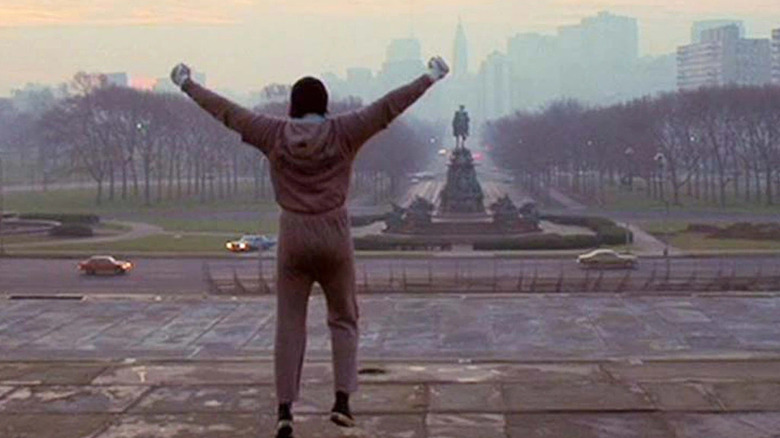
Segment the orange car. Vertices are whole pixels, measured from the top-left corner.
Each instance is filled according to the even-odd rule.
[[[124,274],[131,270],[133,266],[131,262],[113,259],[115,258],[111,256],[93,256],[88,259],[78,263],[78,269],[88,275],[103,274],[114,274],[119,275]]]

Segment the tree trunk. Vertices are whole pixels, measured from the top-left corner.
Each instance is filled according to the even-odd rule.
[[[99,207],[102,203],[103,183],[102,178],[97,180],[96,203]]]
[[[128,162],[125,160],[123,160],[121,171],[122,182],[121,195],[121,199],[126,201],[127,197],[127,183],[128,185],[127,176],[128,178],[127,172]]]
[[[115,183],[114,166],[113,162],[111,162],[108,167],[109,181],[109,200],[112,201],[115,199]]]

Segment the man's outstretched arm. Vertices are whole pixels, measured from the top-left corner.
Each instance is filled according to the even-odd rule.
[[[421,97],[430,86],[448,74],[449,68],[444,60],[440,57],[433,57],[428,64],[428,72],[411,82],[392,91],[365,108],[343,116],[343,121],[353,154],[369,139],[378,132],[384,129],[398,116]]]
[[[179,64],[171,71],[171,79],[178,86],[202,108],[230,129],[239,133],[243,141],[253,145],[267,153],[271,146],[271,134],[280,121],[251,111],[209,90],[193,81],[189,67],[183,64]]]

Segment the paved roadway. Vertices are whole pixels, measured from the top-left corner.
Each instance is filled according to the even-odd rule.
[[[257,279],[258,261],[257,256],[239,256],[226,259],[200,258],[166,259],[141,258],[133,259],[136,268],[128,275],[115,277],[85,276],[76,270],[77,259],[0,259],[0,294],[166,294],[196,294],[206,292],[204,265],[214,278],[232,278],[234,269],[240,278]],[[397,280],[405,274],[408,279],[433,278],[451,281],[458,278],[480,278],[490,279],[495,276],[509,280],[523,275],[527,279],[536,274],[541,278],[558,279],[562,271],[566,279],[585,278],[586,272],[580,269],[572,259],[566,258],[503,259],[466,257],[454,257],[450,255],[435,255],[425,259],[401,259],[390,257],[359,259],[357,269],[358,283],[362,282],[366,276],[372,281],[386,282],[391,277]],[[688,278],[694,275],[699,279],[721,275],[753,276],[759,274],[763,276],[780,273],[780,256],[753,257],[674,258],[670,260],[670,275],[677,278]],[[640,267],[630,273],[633,279],[649,278],[655,269],[657,277],[665,274],[665,262],[661,259],[645,259],[640,261]],[[275,260],[271,257],[262,261],[266,277],[270,278],[275,269]],[[620,270],[604,271],[605,278],[623,278],[627,272]]]

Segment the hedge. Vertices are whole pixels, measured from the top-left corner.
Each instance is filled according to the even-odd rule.
[[[625,228],[618,225],[610,219],[602,217],[586,216],[576,216],[558,215],[542,214],[539,219],[563,225],[568,225],[585,227],[590,229],[595,233],[599,244],[614,245],[625,244],[628,237],[628,242],[633,242],[633,233]]]
[[[99,216],[92,214],[79,214],[57,213],[27,213],[19,215],[20,219],[37,220],[44,220],[60,222],[64,224],[67,223],[86,224],[93,225],[98,224],[100,220]]]
[[[77,223],[66,223],[59,226],[55,227],[50,230],[50,235],[54,236],[65,237],[90,237],[94,235],[94,233],[92,229],[89,225]]]
[[[354,249],[365,251],[372,250],[377,251],[400,250],[442,250],[451,249],[452,243],[439,239],[431,238],[427,236],[405,236],[401,238],[378,235],[368,235],[370,236],[357,237],[353,238]]]
[[[376,222],[383,221],[387,218],[388,213],[383,213],[381,214],[357,215],[350,216],[350,225],[353,227],[361,227],[370,225]]]
[[[485,251],[496,250],[553,250],[574,249],[589,248],[598,246],[598,237],[593,235],[567,235],[563,236],[558,234],[542,234],[540,235],[533,235],[510,238],[502,238],[486,239],[473,243],[474,250],[481,250]]]

